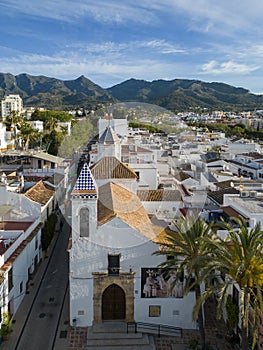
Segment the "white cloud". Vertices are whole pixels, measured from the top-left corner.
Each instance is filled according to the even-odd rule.
[[[137,42],[139,46],[144,47],[148,47],[156,50],[163,54],[185,53],[186,53],[186,50],[178,47],[175,45],[164,40],[149,40],[151,41],[147,41]]]
[[[90,17],[101,23],[112,23],[119,24],[133,22],[149,24],[158,22],[162,15],[174,16],[175,20],[183,18],[186,26],[191,30],[207,33],[215,30],[218,34],[229,35],[231,31],[238,32],[242,31],[257,32],[261,32],[262,24],[263,2],[256,0],[229,1],[229,0],[154,0],[142,0],[138,3],[131,0],[78,0],[74,1],[68,0],[59,0],[61,1],[47,0],[43,1],[39,0],[1,0],[1,6],[9,16],[12,11],[33,16],[49,18],[62,21],[73,22],[79,19]]]
[[[27,73],[34,75],[39,75],[39,74],[62,79],[73,79],[83,74],[88,78],[92,80],[96,83],[104,87],[108,87],[131,77],[150,80],[157,79],[164,79],[170,76],[172,80],[171,72],[176,71],[184,72],[188,71],[182,65],[168,62],[164,63],[154,59],[139,59],[135,60],[128,57],[124,60],[113,60],[106,55],[101,57],[81,56],[77,53],[62,53],[56,56],[34,55],[22,55],[7,59],[0,59],[1,70],[7,72],[14,74]]]
[[[110,55],[111,58],[121,57],[121,55],[127,56],[129,54],[136,55],[137,57],[145,51],[154,53],[165,54],[186,54],[188,50],[186,48],[182,48],[178,45],[164,40],[154,39],[156,40],[139,40],[120,43],[115,42],[111,41],[107,42],[88,44],[82,42],[70,44],[66,46],[67,49],[71,49],[75,48],[81,52],[86,52],[87,54],[102,55]],[[193,47],[191,50],[194,51]]]
[[[260,67],[248,65],[231,61],[224,62],[220,63],[214,60],[212,60],[207,63],[202,65],[201,70],[202,68],[202,73],[207,74],[217,75],[228,74],[248,74],[258,69]]]
[[[3,0],[1,5],[8,9],[7,15],[8,13],[10,15],[9,11],[14,11],[31,16],[46,18],[68,22],[74,22],[78,19],[90,17],[101,23],[111,23],[120,24],[128,21],[148,24],[157,19],[156,15],[149,9],[139,6],[131,1],[127,0],[120,2],[116,0],[75,0],[77,1],[63,0],[57,1],[51,0],[39,1],[23,0],[19,1],[15,0]]]

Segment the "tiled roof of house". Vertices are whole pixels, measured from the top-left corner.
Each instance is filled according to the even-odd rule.
[[[158,227],[152,224],[145,209],[142,204],[139,198],[133,193],[114,183],[109,182],[99,188],[98,213],[98,220],[100,225],[103,225],[114,217],[117,217],[149,239],[154,239],[156,236],[156,232],[158,232]]]
[[[177,172],[179,173],[175,173],[174,178],[175,176],[176,180],[180,181],[181,182],[187,179],[191,178],[191,176],[186,173],[182,171]]]
[[[238,178],[240,179],[232,179],[224,181],[217,182],[215,183],[217,187],[223,189],[231,187],[231,184],[235,187],[242,185],[250,185],[251,188],[251,190],[254,183],[256,187],[258,185],[260,184],[263,185],[263,181],[261,180],[251,180],[243,178]]]
[[[42,205],[45,205],[54,195],[55,191],[49,187],[48,187],[42,180],[38,182],[32,187],[27,191],[24,194],[26,197]]]
[[[141,201],[172,201],[180,201],[182,200],[182,196],[179,190],[169,190],[159,189],[157,190],[138,190],[137,193],[138,196]]]
[[[256,160],[258,159],[262,159],[263,158],[263,154],[256,152],[251,152],[247,153],[243,153],[241,154],[252,158]]]
[[[213,162],[219,160],[220,158],[220,156],[218,152],[208,152],[205,154],[201,154],[200,156],[201,160],[202,160],[207,163]]]
[[[228,187],[230,188],[221,189],[217,191],[209,191],[207,195],[210,199],[211,199],[216,203],[220,205],[224,204],[223,203],[225,193],[226,194],[239,194],[239,190],[235,189],[236,188]]]
[[[98,162],[91,166],[91,172],[95,179],[133,179],[137,178],[137,176],[135,172],[129,167],[120,161],[115,157],[102,157]]]
[[[78,177],[74,187],[72,191],[72,196],[74,197],[89,198],[97,198],[97,190],[95,180],[86,162],[84,164]]]

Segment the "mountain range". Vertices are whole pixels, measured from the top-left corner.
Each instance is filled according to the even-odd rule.
[[[74,80],[63,80],[42,76],[34,76],[24,73],[15,76],[9,73],[0,73],[0,99],[8,94],[19,94],[22,98],[25,106],[40,106],[48,108],[66,109],[73,108],[93,108],[100,103],[137,102],[155,104],[172,111],[185,110],[191,108],[199,108],[234,110],[244,110],[263,109],[263,95],[257,95],[244,88],[231,86],[224,83],[214,82],[209,83],[198,80],[179,79],[169,80],[155,80],[151,82],[143,80],[131,79],[106,89],[101,87],[90,80],[83,75]]]

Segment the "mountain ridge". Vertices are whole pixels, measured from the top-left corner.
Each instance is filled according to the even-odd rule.
[[[9,73],[0,73],[0,96],[1,98],[8,94],[19,94],[23,100],[25,106],[60,107],[69,107],[86,105],[86,107],[95,103],[105,102],[109,102],[113,103],[117,101],[104,89],[87,78],[83,76],[83,75],[74,80],[62,80],[60,79],[47,77],[43,75],[34,76],[24,73],[15,76]]]
[[[22,97],[25,106],[40,106],[50,108],[58,108],[62,109],[77,108],[93,108],[99,103],[138,102],[155,104],[172,111],[200,107],[200,108],[232,110],[234,109],[241,110],[263,109],[263,95],[257,95],[242,87],[236,87],[220,82],[205,82],[200,80],[190,79],[177,79],[169,80],[159,79],[151,81],[132,78],[105,89],[82,75],[75,79],[71,80],[63,80],[42,75],[35,76],[25,73],[14,75],[10,73],[0,73],[0,99],[9,94],[18,94]]]

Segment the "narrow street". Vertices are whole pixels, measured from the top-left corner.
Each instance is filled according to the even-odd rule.
[[[17,350],[46,350],[59,349],[56,344],[60,327],[60,322],[65,322],[62,316],[65,317],[64,302],[68,300],[67,296],[68,276],[68,254],[67,250],[70,227],[65,221],[62,229],[56,232],[50,251],[42,262],[32,280],[29,284],[29,289],[13,320],[13,330],[8,339],[1,344],[1,348],[8,350],[12,349]]]

